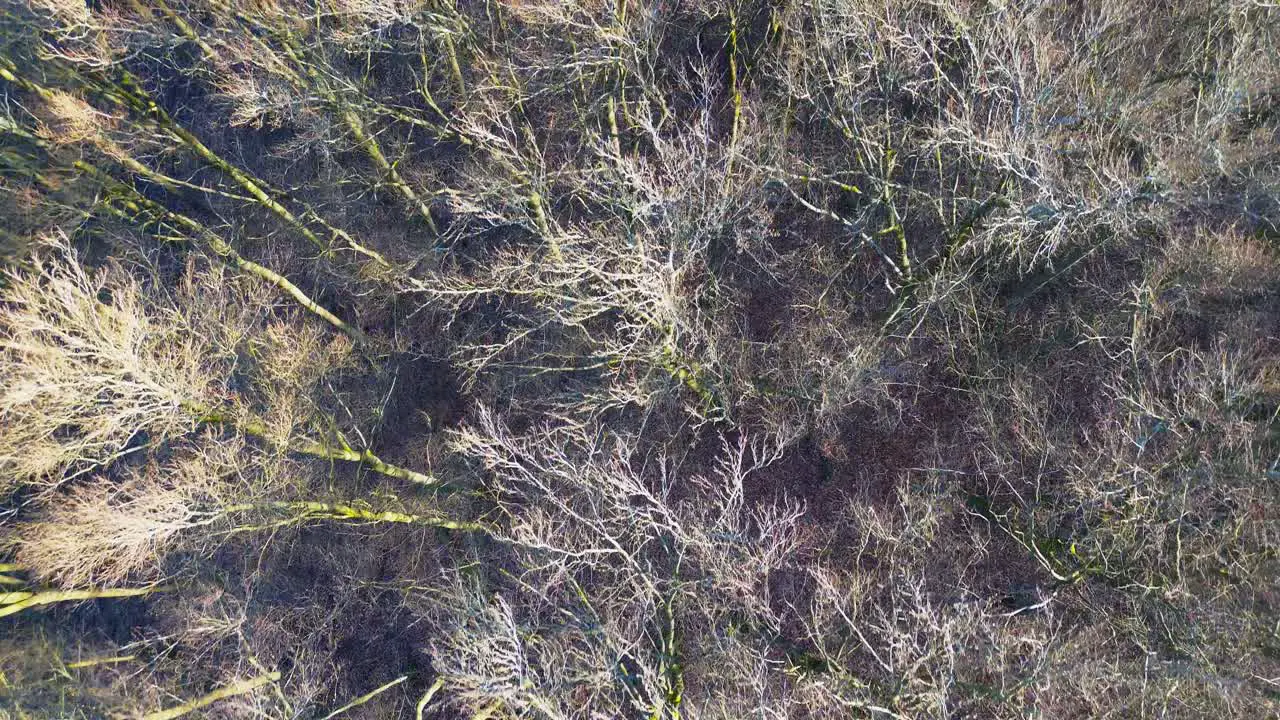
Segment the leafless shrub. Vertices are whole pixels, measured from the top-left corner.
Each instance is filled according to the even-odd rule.
[[[68,472],[80,472],[107,463],[129,450],[133,439],[144,433],[153,441],[190,430],[194,424],[189,404],[205,402],[217,391],[208,372],[219,360],[190,339],[173,334],[144,302],[142,288],[117,265],[92,274],[82,266],[64,238],[53,238],[28,270],[8,271],[0,346],[4,391],[0,399],[0,455],[7,474],[19,482],[61,483]]]
[[[481,424],[456,434],[455,449],[480,459],[494,474],[511,518],[506,533],[521,565],[513,592],[518,600],[462,601],[474,591],[456,587],[446,596],[471,608],[456,619],[457,629],[441,647],[442,671],[463,690],[458,697],[474,710],[495,701],[510,709],[531,708],[554,716],[575,717],[585,712],[676,712],[684,679],[677,654],[694,653],[701,636],[736,612],[768,626],[776,621],[768,588],[770,573],[791,563],[797,550],[796,524],[803,511],[797,506],[755,509],[744,504],[743,477],[776,457],[768,443],[729,446],[714,473],[686,479],[666,474],[660,461],[650,481],[631,468],[633,449],[620,439],[595,439],[589,430],[573,426],[550,428],[528,438],[514,436],[490,415]],[[570,612],[573,619],[564,631],[556,631],[558,607]],[[536,651],[525,643],[537,636]],[[621,679],[611,667],[621,663]]]
[[[221,531],[228,507],[270,492],[271,485],[281,479],[259,474],[250,493],[246,482],[237,477],[246,466],[246,449],[242,442],[211,442],[163,467],[153,464],[127,474],[127,480],[117,483],[98,477],[72,488],[66,496],[58,499],[40,519],[20,524],[12,529],[17,561],[64,587],[118,585],[125,582],[163,579],[162,562],[181,540],[200,542],[205,538],[190,536],[201,527]]]

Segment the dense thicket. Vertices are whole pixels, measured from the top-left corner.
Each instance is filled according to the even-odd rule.
[[[1273,717],[1280,709],[1280,7],[1266,0],[573,0],[0,0],[0,247],[0,717],[457,718],[891,718]]]

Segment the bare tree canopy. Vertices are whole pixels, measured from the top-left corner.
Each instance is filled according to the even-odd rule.
[[[1280,4],[1248,0],[0,0],[0,719],[63,718],[690,720],[882,718],[1280,718]]]

